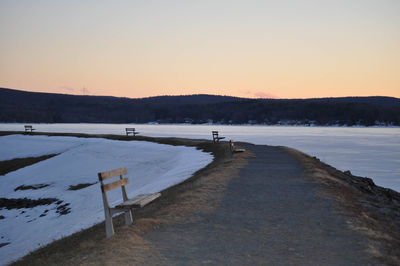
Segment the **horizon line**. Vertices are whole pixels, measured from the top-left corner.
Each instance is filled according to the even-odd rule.
[[[277,98],[259,97],[255,98],[251,97],[243,97],[230,95],[210,94],[205,93],[183,94],[171,94],[173,95],[168,94],[140,97],[115,96],[111,95],[78,94],[59,92],[32,91],[20,89],[16,89],[8,88],[0,86],[0,89],[12,90],[30,93],[56,94],[62,95],[77,96],[102,97],[112,97],[116,98],[137,99],[145,99],[161,97],[176,97],[199,96],[208,96],[225,97],[241,99],[256,100],[299,100],[316,99],[351,98],[367,98],[376,97],[391,98],[400,99],[400,98],[394,96],[380,95],[358,96],[328,96],[322,97],[300,98],[285,98],[275,97]]]

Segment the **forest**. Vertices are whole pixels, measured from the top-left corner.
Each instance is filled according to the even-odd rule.
[[[335,125],[352,126],[356,125],[369,126],[377,125],[384,126],[400,126],[400,98],[377,96],[369,97],[313,98],[314,99],[251,99],[226,96],[206,95],[162,96],[136,99],[132,98],[121,98],[109,96],[87,96],[31,92],[10,89],[0,88],[0,122],[43,123],[188,123],[193,124],[214,123],[223,124],[312,125]]]

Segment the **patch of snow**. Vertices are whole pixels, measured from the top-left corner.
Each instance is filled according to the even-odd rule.
[[[0,137],[0,161],[26,157],[36,157],[49,154],[61,153],[78,146],[83,144],[85,140],[81,138],[71,137],[57,137],[41,136],[19,135],[9,135]]]
[[[0,264],[6,264],[34,250],[55,240],[89,227],[104,220],[104,211],[99,183],[77,190],[68,190],[69,186],[85,183],[94,183],[98,181],[97,173],[126,166],[130,183],[127,187],[129,198],[142,193],[149,193],[158,192],[168,187],[179,183],[190,177],[198,170],[209,164],[213,158],[211,154],[200,151],[193,147],[174,146],[138,141],[118,141],[94,138],[54,137],[12,135],[0,137],[0,144],[12,155],[8,155],[2,150],[0,154],[4,158],[23,157],[27,154],[34,156],[52,153],[61,153],[54,157],[9,173],[1,177],[0,198],[22,198],[26,197],[30,199],[49,198],[55,198],[64,201],[60,204],[55,203],[29,208],[7,210],[3,208],[0,212],[5,218],[0,220],[0,243],[11,242],[0,248]],[[115,204],[122,202],[120,189],[115,189],[108,193],[110,203]],[[23,185],[36,185],[39,184],[49,184],[49,186],[35,190],[13,190],[17,187]],[[64,215],[57,214],[57,207],[67,203],[71,213]],[[13,145],[16,149],[12,150]]]

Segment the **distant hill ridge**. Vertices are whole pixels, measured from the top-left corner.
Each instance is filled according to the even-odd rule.
[[[161,96],[142,98],[124,98],[109,96],[89,96],[32,92],[0,88],[0,122],[37,122],[60,123],[145,123],[149,122],[170,123],[204,123],[239,124],[247,123],[254,124],[280,124],[353,125],[400,125],[400,98],[379,96],[299,99],[254,99],[203,94],[174,96]]]

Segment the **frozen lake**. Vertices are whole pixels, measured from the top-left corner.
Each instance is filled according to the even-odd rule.
[[[356,175],[372,178],[377,185],[400,191],[400,128],[370,128],[326,127],[299,127],[277,126],[233,126],[211,125],[158,125],[138,124],[134,125],[120,124],[32,124],[37,131],[54,132],[100,133],[111,134],[125,134],[125,127],[135,127],[142,135],[158,137],[178,137],[211,139],[211,130],[217,130],[229,140],[250,142],[255,144],[278,145],[292,147],[319,158],[323,161],[341,170],[349,170]],[[0,124],[0,130],[23,130],[23,124]]]

